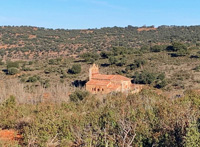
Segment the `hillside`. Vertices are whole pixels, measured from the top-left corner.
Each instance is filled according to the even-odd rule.
[[[128,48],[139,48],[144,45],[164,44],[168,44],[174,41],[179,41],[184,42],[190,44],[198,44],[200,41],[200,26],[191,26],[187,27],[181,26],[161,26],[155,29],[153,26],[147,27],[134,27],[130,26],[123,28],[119,27],[107,28],[96,29],[80,30],[49,29],[33,27],[23,26],[19,27],[3,26],[0,29],[0,54],[6,61],[8,58],[17,59],[30,59],[43,58],[49,56],[49,57],[68,56],[78,55],[80,52],[93,51],[98,51],[109,50],[113,46],[122,46]]]
[[[179,26],[161,26],[157,28],[152,27],[134,27],[130,26],[123,28],[118,27],[97,29],[79,30],[57,30],[33,27],[0,27],[0,126],[0,146],[70,146],[74,147],[79,146],[132,146],[173,146],[177,147],[184,146],[199,146],[200,134],[199,130],[200,126],[199,110],[200,104],[200,26],[181,27]],[[118,92],[114,92],[107,95],[93,95],[85,90],[85,84],[89,79],[89,67],[94,63],[99,65],[100,73],[105,74],[117,74],[125,76],[131,79],[133,84],[142,84],[144,87],[140,93],[126,95]]]
[[[57,29],[57,30],[33,27],[8,27],[0,27],[0,52],[2,56],[0,66],[2,71],[0,75],[2,80],[6,82],[10,79],[18,81],[25,86],[37,87],[40,86],[44,87],[43,93],[49,93],[49,90],[46,91],[46,87],[52,87],[64,83],[70,92],[75,87],[83,88],[85,83],[88,79],[88,72],[89,66],[93,63],[97,63],[100,67],[101,72],[105,74],[120,74],[132,79],[133,83],[147,84],[152,87],[162,89],[166,93],[170,93],[173,91],[179,95],[189,89],[196,90],[200,89],[199,83],[200,71],[200,26],[180,27],[182,26],[161,26],[155,29],[153,26],[147,27],[135,27],[129,26],[125,28],[114,27],[112,28],[92,29],[86,30],[65,30]],[[77,74],[70,73],[70,68],[77,64],[81,66],[81,72]]]

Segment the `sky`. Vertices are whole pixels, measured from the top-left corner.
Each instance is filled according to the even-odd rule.
[[[19,26],[23,25],[28,26],[33,26],[49,28],[58,29],[56,28],[71,29],[87,29],[118,26],[119,27],[124,27],[129,25],[136,26],[148,26],[152,25],[156,26],[165,25],[188,25],[200,25],[200,0],[0,0],[0,26],[10,25],[13,26]]]

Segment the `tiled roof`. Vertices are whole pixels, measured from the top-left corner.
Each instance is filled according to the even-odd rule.
[[[115,75],[106,75],[98,74],[94,74],[92,77],[92,79],[105,80],[110,80],[110,79],[114,78]]]
[[[111,80],[112,79],[117,81],[121,80],[119,81],[130,81],[130,79],[126,77],[119,75],[106,75],[98,74],[94,74],[92,77],[92,79],[99,80]]]
[[[107,86],[110,82],[111,81],[99,80],[93,80],[93,79],[89,81],[85,84],[90,85],[101,85],[102,86],[103,85]]]
[[[126,81],[130,81],[130,79],[124,76],[119,75],[115,75],[113,79],[114,80]]]

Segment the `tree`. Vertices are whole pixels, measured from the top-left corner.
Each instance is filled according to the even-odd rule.
[[[125,57],[123,58],[122,58],[118,61],[117,66],[121,66],[125,65],[127,61]]]
[[[143,72],[139,74],[137,71],[135,74],[134,82],[140,84],[150,84],[154,82],[156,78],[155,74],[154,73],[146,72],[148,71],[143,71]]]
[[[134,63],[137,67],[138,68],[139,68],[146,64],[146,61],[144,59],[140,58],[138,60],[137,58],[134,62]]]
[[[182,44],[184,43],[177,42],[173,42],[172,45],[172,51],[177,52],[178,51],[185,50],[186,52],[187,48],[186,45]]]
[[[74,64],[71,69],[68,70],[69,73],[74,74],[79,74],[81,71],[81,65],[79,64]]]
[[[143,45],[140,49],[140,51],[144,53],[144,52],[148,52],[150,48],[149,46],[145,45]]]
[[[99,59],[99,54],[95,53],[91,53],[87,52],[88,53],[84,53],[81,55],[79,56],[85,60],[85,62],[95,63],[94,62]]]
[[[108,59],[111,65],[118,63],[117,62],[117,58],[113,56],[110,56]]]
[[[159,45],[155,45],[150,48],[151,52],[159,52],[163,50],[163,46]]]
[[[175,53],[171,53],[172,58],[173,57],[184,56],[188,54],[189,53],[187,47],[187,46],[182,43],[178,42],[174,42],[173,41],[172,46],[168,46],[166,49],[167,51],[171,51]]]
[[[126,48],[122,47],[113,47],[112,51],[115,57],[116,56],[122,55],[126,53]]]
[[[100,54],[101,57],[104,58],[109,58],[111,56],[111,52],[106,51],[102,51]]]
[[[82,101],[83,99],[89,95],[90,94],[86,91],[76,90],[75,92],[70,95],[70,100],[74,102]]]

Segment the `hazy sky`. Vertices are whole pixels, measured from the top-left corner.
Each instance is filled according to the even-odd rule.
[[[129,25],[135,26],[150,25],[156,25],[154,26],[163,25],[200,25],[200,0],[0,0],[0,26],[5,25],[27,25],[51,28],[79,29],[96,28],[117,26],[121,26],[123,27]]]

